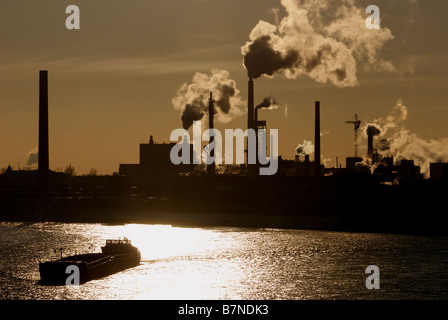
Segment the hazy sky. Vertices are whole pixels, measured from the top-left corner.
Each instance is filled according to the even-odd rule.
[[[172,101],[183,84],[190,84],[196,72],[211,74],[212,69],[228,70],[230,78],[235,81],[242,100],[247,100],[247,72],[244,67],[241,48],[250,40],[249,35],[260,20],[276,26],[287,13],[279,0],[142,0],[123,1],[111,0],[41,1],[1,0],[0,6],[0,167],[26,167],[29,153],[38,147],[38,70],[49,70],[50,169],[54,170],[72,164],[78,174],[86,174],[93,168],[104,174],[116,173],[120,163],[139,163],[139,143],[149,142],[149,136],[153,135],[156,142],[168,142],[172,130],[182,127],[179,110],[174,108]],[[371,32],[362,46],[374,51],[376,56],[371,66],[361,59],[357,63],[357,85],[342,88],[330,82],[322,83],[305,74],[289,80],[283,72],[268,78],[263,76],[255,80],[255,103],[260,102],[266,96],[273,95],[281,106],[277,110],[260,111],[260,117],[267,120],[268,128],[279,129],[279,154],[292,160],[298,143],[314,139],[314,100],[321,100],[322,158],[328,166],[334,166],[336,156],[345,165],[345,156],[353,156],[353,126],[344,123],[357,113],[363,124],[382,118],[385,122],[400,98],[408,116],[399,123],[400,130],[405,130],[408,145],[418,140],[412,151],[425,146],[427,154],[447,146],[448,128],[448,63],[447,22],[448,2],[444,0],[371,0],[353,2],[363,10],[372,3],[381,9],[381,30],[369,30],[363,26],[354,29],[347,18],[347,25],[333,25],[337,30],[348,46],[363,39],[364,33]],[[67,30],[65,8],[73,3],[80,8],[80,30]],[[216,128],[247,128],[246,114],[241,114],[228,123],[216,123]],[[322,0],[300,0],[298,8],[306,8],[310,14]],[[335,15],[321,15],[320,22],[328,27]],[[374,44],[388,29],[392,37],[383,41],[378,48]],[[366,139],[360,134],[360,154],[366,153]],[[387,61],[394,70],[378,67],[378,61]],[[353,0],[340,0],[333,3],[351,3]],[[336,5],[325,10],[339,10]]]

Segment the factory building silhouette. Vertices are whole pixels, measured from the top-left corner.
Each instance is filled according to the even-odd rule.
[[[172,176],[192,171],[196,165],[186,165],[182,164],[178,165],[174,165],[170,160],[170,154],[171,150],[177,143],[156,143],[151,135],[148,143],[144,143],[140,144],[139,164],[119,164],[119,175],[130,177],[133,182],[145,184],[152,182],[163,182],[169,180]],[[193,145],[190,143],[190,154],[191,156],[190,163],[193,163],[192,159],[193,155]]]
[[[175,143],[154,143],[153,136],[150,136],[150,140],[148,144],[140,144],[140,160],[139,164],[119,164],[119,175],[127,177],[134,183],[144,185],[151,183],[164,181],[176,175],[189,173],[193,173],[196,165],[172,165],[170,158],[170,152]],[[314,148],[315,160],[310,162],[309,154],[305,156],[305,162],[301,165],[299,157],[295,158],[295,175],[312,176],[320,176],[322,172],[323,168],[320,162],[320,101],[315,101],[315,141]],[[255,130],[256,134],[256,155],[259,151],[258,134],[258,130],[267,128],[266,120],[259,120],[258,115],[258,107],[254,107],[254,82],[251,77],[248,82],[248,104],[247,129]],[[246,146],[246,162],[245,166],[241,166],[240,174],[252,176],[258,175],[258,169],[261,165],[257,160],[255,164],[249,164],[247,156],[247,144]],[[214,112],[213,93],[210,91],[209,105],[208,109],[209,129],[214,129]],[[217,167],[214,163],[207,165],[206,173],[209,175],[214,175]],[[279,162],[282,169],[290,169],[292,165],[279,156]],[[194,155],[192,143],[190,146],[190,156]],[[212,136],[209,143],[214,141]],[[193,163],[192,158],[189,163]]]
[[[140,159],[139,164],[119,164],[119,175],[133,178],[135,182],[138,177],[141,182],[164,181],[169,177],[194,171],[196,165],[173,165],[170,160],[169,153],[175,143],[156,143],[151,135],[149,142],[140,144]],[[48,121],[49,117],[48,106],[48,71],[42,69],[39,73],[39,134],[38,171],[37,178],[40,191],[44,193],[48,190],[50,176],[55,173],[49,169],[49,142]],[[292,160],[285,160],[279,154],[280,174],[285,172],[280,169],[298,167],[296,175],[311,176],[319,176],[330,171],[321,164],[320,112],[321,114],[320,101],[315,101],[314,158],[312,162],[309,155],[304,155],[303,162],[299,154]],[[248,101],[247,128],[257,130],[267,128],[266,120],[258,120],[258,109],[254,105],[254,80],[249,77],[248,86]],[[402,160],[400,164],[394,164],[394,159],[390,157],[376,159],[384,166],[396,169],[402,165],[410,175],[421,176],[419,167],[415,166],[413,160]],[[355,157],[346,157],[346,170],[351,171],[362,168],[363,158],[357,155],[357,140],[355,143]],[[439,180],[445,177],[446,166],[442,163],[432,163],[431,170]],[[209,107],[209,128],[214,128],[214,106],[212,92],[210,92]],[[376,153],[373,144],[373,135],[368,133],[367,148],[367,156],[372,158]],[[217,171],[214,163],[207,168],[208,175],[212,175]],[[355,140],[356,140],[356,131],[360,122],[356,116],[355,121],[346,121],[355,124]],[[190,145],[190,155],[192,158],[194,154],[192,145]],[[6,171],[10,174],[14,171],[10,168]],[[246,170],[247,164],[241,168]],[[242,170],[242,174],[249,172]],[[333,169],[343,169],[337,167]]]
[[[140,164],[119,164],[119,175],[127,177],[134,183],[144,184],[163,181],[180,174],[192,173],[196,174],[195,165],[172,165],[169,155],[171,149],[176,143],[154,143],[152,135],[149,144],[140,144]],[[357,134],[361,122],[355,115],[355,121],[346,121],[355,124],[355,157],[346,157],[346,168],[325,168],[321,161],[321,138],[320,123],[321,105],[320,101],[315,101],[314,159],[310,160],[310,154],[305,154],[303,160],[300,155],[296,155],[294,160],[283,159],[279,154],[279,167],[278,174],[283,175],[314,177],[319,177],[325,174],[348,172],[366,172],[370,169],[363,164],[365,158],[358,156],[357,148]],[[414,161],[405,159],[398,163],[394,163],[393,157],[380,157],[374,148],[373,142],[374,134],[367,133],[367,156],[375,163],[381,163],[373,173],[377,172],[384,177],[390,177],[394,171],[398,178],[417,180],[423,178],[419,167],[414,165]],[[248,86],[248,100],[247,129],[259,130],[267,128],[267,121],[258,119],[258,107],[254,106],[254,80],[249,77]],[[246,164],[240,167],[240,175],[257,176],[260,163],[248,164],[247,155],[247,144],[246,147]],[[210,92],[208,115],[210,129],[214,129],[214,112],[212,92]],[[215,163],[207,166],[206,174],[211,175],[215,174],[216,168]],[[190,155],[193,155],[193,148],[190,144]],[[260,146],[257,141],[256,146]]]
[[[260,164],[235,166],[229,171],[213,164],[206,167],[193,164],[173,165],[170,158],[170,152],[175,143],[159,143],[151,135],[148,142],[140,144],[139,164],[120,164],[118,172],[111,176],[71,176],[65,173],[52,171],[49,167],[49,144],[48,71],[39,71],[39,156],[38,170],[13,170],[10,166],[0,176],[0,206],[2,219],[46,219],[60,221],[117,221],[179,224],[184,225],[220,225],[324,229],[393,232],[444,232],[440,221],[441,217],[437,208],[442,207],[448,187],[448,164],[440,162],[430,164],[431,178],[426,180],[412,159],[396,161],[391,157],[382,157],[375,151],[373,134],[368,134],[366,155],[362,157],[355,151],[355,156],[346,157],[346,167],[325,168],[321,160],[321,136],[320,131],[321,101],[315,100],[314,159],[308,154],[297,154],[293,160],[284,159],[279,155],[279,169],[274,176],[261,176],[257,174]],[[267,121],[258,119],[258,108],[254,106],[254,81],[249,77],[248,88],[248,129],[260,130],[267,127]],[[215,111],[212,91],[208,104],[209,128],[213,128]],[[191,164],[194,156],[193,145],[189,144]],[[371,205],[374,198],[379,200],[382,206]],[[371,214],[376,215],[375,220],[367,219]],[[365,161],[375,165],[373,170]],[[359,124],[356,116],[354,124]]]

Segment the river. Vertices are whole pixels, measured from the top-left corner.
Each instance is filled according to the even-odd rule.
[[[180,299],[199,300],[209,299],[250,300],[297,300],[420,299],[448,299],[448,241],[444,237],[295,230],[236,228],[184,228],[161,225],[130,224],[120,225],[52,223],[0,222],[0,299],[65,300],[112,300],[176,300]],[[99,252],[106,239],[127,237],[140,249],[142,256],[141,264],[137,267],[77,286],[46,286],[39,283],[38,263],[42,260],[57,258],[62,253],[54,248],[63,248],[62,255],[84,252]],[[373,264],[379,268],[379,289],[366,289],[366,267]]]

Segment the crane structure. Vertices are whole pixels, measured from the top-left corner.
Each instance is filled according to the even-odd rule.
[[[358,115],[356,114],[355,113],[354,120],[346,121],[347,124],[353,124],[354,126],[354,143],[355,157],[358,157],[358,131],[360,127],[361,122],[362,121],[358,120]]]

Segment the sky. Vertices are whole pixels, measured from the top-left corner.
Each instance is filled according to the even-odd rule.
[[[182,127],[181,115],[184,107],[195,98],[190,88],[217,84],[212,79],[225,80],[232,88],[230,112],[219,114],[215,126],[221,130],[247,127],[246,111],[248,71],[243,59],[267,34],[275,51],[284,55],[295,49],[302,62],[289,66],[282,65],[270,75],[262,74],[254,80],[256,105],[268,96],[275,97],[278,106],[272,110],[260,110],[260,118],[267,120],[268,129],[279,129],[279,153],[285,159],[293,159],[298,145],[314,140],[314,101],[321,101],[321,135],[322,159],[327,167],[335,166],[336,158],[345,166],[345,158],[354,154],[353,125],[344,123],[357,115],[364,126],[370,123],[381,127],[383,133],[374,139],[376,145],[387,140],[387,152],[402,158],[416,157],[418,164],[426,168],[429,161],[448,161],[448,64],[447,21],[448,2],[441,0],[337,0],[330,2],[315,0],[137,0],[127,1],[109,0],[42,1],[1,0],[0,9],[0,168],[36,168],[36,164],[28,164],[29,154],[38,151],[38,70],[49,70],[50,170],[61,170],[71,163],[78,174],[87,174],[94,167],[100,175],[116,173],[121,163],[139,163],[139,143],[148,143],[151,134],[156,142],[169,142],[171,131]],[[365,8],[373,3],[380,8],[380,30],[370,30],[365,27]],[[67,30],[65,7],[74,4],[80,8],[80,30]],[[366,154],[366,137],[362,129],[359,135],[359,154]],[[335,76],[344,67],[342,79]]]

